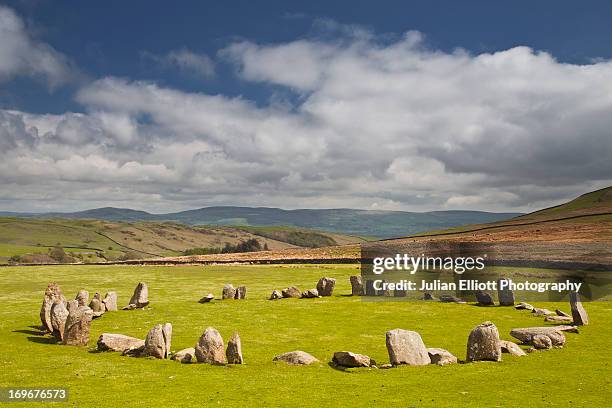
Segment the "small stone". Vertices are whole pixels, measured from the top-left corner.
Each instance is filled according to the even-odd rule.
[[[431,360],[431,364],[435,364],[441,366],[458,363],[458,358],[448,351],[444,349],[440,348],[428,348],[427,351]]]
[[[228,342],[228,345],[226,351],[226,356],[228,364],[243,364],[243,359],[241,347],[241,340],[239,335],[235,331]]]
[[[442,294],[441,296],[440,294],[439,300],[440,302],[449,303],[466,303],[464,300],[459,298],[452,295],[446,294]]]
[[[317,289],[310,289],[305,291],[304,291],[301,296],[303,298],[316,298],[320,297]]]
[[[277,290],[273,290],[269,299],[270,300],[275,300],[283,298],[283,295],[281,291]]]
[[[552,342],[550,338],[548,336],[540,334],[537,334],[532,337],[531,342],[535,349],[541,350],[542,349],[548,349],[552,348]]]
[[[543,308],[534,308],[532,311],[532,313],[536,316],[541,316],[554,315],[555,313],[547,309]]]
[[[478,361],[501,361],[501,349],[498,328],[491,322],[487,321],[475,327],[471,332],[468,338],[467,349],[467,362]]]
[[[520,310],[530,310],[530,311],[534,309],[534,308],[535,307],[530,304],[524,302],[520,302],[519,304],[515,306],[515,309]]]
[[[575,292],[570,292],[569,296],[570,302],[571,311],[573,319],[574,324],[579,326],[580,325],[589,325],[589,318],[587,313],[580,300],[580,295]]]
[[[299,298],[301,297],[301,293],[299,289],[295,286],[291,286],[282,290],[282,297],[285,298]]]
[[[187,348],[179,351],[173,354],[171,358],[173,360],[178,361],[182,363],[189,363],[194,362],[196,361],[195,354],[195,348],[191,347],[193,348]]]
[[[375,288],[374,287],[374,281],[372,280],[366,280],[365,283],[365,295],[368,296],[376,296],[377,294],[377,292]]]
[[[516,343],[504,340],[500,340],[500,344],[501,350],[504,353],[508,353],[512,355],[518,356],[522,356],[526,355],[526,354]]]
[[[222,294],[222,298],[223,300],[230,299],[234,299],[236,293],[236,289],[234,288],[232,284],[227,284],[223,287]]]
[[[111,291],[106,293],[104,298],[102,301],[105,307],[106,311],[117,311],[118,309],[117,295],[115,291]]]
[[[246,286],[239,286],[236,290],[234,298],[237,299],[244,299],[246,298],[247,290]]]
[[[223,340],[219,332],[215,329],[209,326],[203,333],[195,347],[195,354],[196,358],[199,363],[206,363],[216,365],[222,365],[227,363],[225,352],[225,348]]]
[[[525,344],[530,344],[532,337],[539,334],[546,335],[548,336],[552,333],[561,333],[566,331],[578,333],[577,328],[570,326],[554,326],[552,327],[538,327],[520,328],[512,329],[510,333],[511,336],[517,339]]]
[[[209,293],[209,294],[199,300],[199,303],[207,303],[211,302],[214,298],[214,295],[211,293]]]
[[[361,354],[354,353],[346,351],[342,351],[338,352],[335,352],[331,361],[338,366],[351,368],[356,367],[370,367],[376,365],[375,361],[368,356]]]
[[[363,278],[359,275],[352,275],[354,276],[350,276],[351,290],[352,297],[353,296],[363,296],[364,294],[364,287],[362,279]]]
[[[316,288],[320,296],[326,297],[328,296],[332,296],[336,281],[334,278],[324,277],[320,278],[317,284]]]
[[[404,364],[413,365],[426,365],[430,364],[431,360],[421,337],[417,332],[400,329],[396,329],[386,332],[386,344],[391,364],[396,365]]]
[[[89,302],[89,292],[86,290],[81,289],[77,294],[75,298],[80,306],[87,306]]]
[[[573,323],[573,318],[568,316],[552,315],[547,315],[544,320],[545,322],[566,323]]]
[[[110,351],[123,352],[128,349],[135,348],[143,347],[145,344],[145,340],[140,339],[128,336],[121,334],[107,333],[103,333],[99,338],[97,342],[97,351]]]
[[[494,305],[494,301],[492,296],[488,292],[480,291],[476,291],[475,294],[477,302],[481,305],[486,306]]]
[[[308,365],[319,362],[319,360],[307,353],[303,351],[297,350],[299,351],[294,351],[281,354],[274,357],[272,361],[280,361],[284,362],[288,364],[297,365]]]

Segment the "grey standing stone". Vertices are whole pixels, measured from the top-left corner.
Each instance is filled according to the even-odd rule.
[[[328,296],[332,296],[336,281],[336,279],[327,277],[322,277],[324,278],[320,278],[316,286],[316,288],[320,296],[326,297]]]
[[[117,296],[116,292],[112,291],[106,293],[104,298],[102,301],[105,307],[106,311],[116,311],[118,310],[117,301]]]
[[[148,333],[145,339],[144,349],[143,352],[143,356],[154,357],[160,359],[165,359],[167,355],[166,345],[163,333],[163,329],[161,324],[156,324]]]
[[[246,298],[247,290],[246,286],[240,286],[236,288],[236,290],[234,298],[237,299],[244,299]]]
[[[94,296],[90,302],[89,304],[89,308],[95,313],[99,313],[100,312],[104,313],[105,311],[105,307],[99,297],[99,293],[98,296]]]
[[[350,276],[351,290],[352,297],[353,296],[363,296],[364,294],[364,287],[362,279],[363,278],[359,275],[352,275],[354,276]]]
[[[431,360],[421,337],[417,332],[400,329],[396,329],[386,332],[386,344],[391,364],[396,365],[406,364],[411,365],[426,365],[430,364]]]
[[[235,298],[236,290],[233,286],[232,284],[227,284],[223,287],[222,294],[222,299],[224,300],[229,299],[233,299]]]
[[[187,348],[179,351],[173,354],[171,358],[173,360],[178,361],[182,363],[189,363],[194,362],[196,361],[195,354],[195,348],[191,347],[193,348]]]
[[[513,306],[515,303],[515,299],[514,292],[506,286],[502,290],[502,284],[510,281],[506,278],[502,278],[498,280],[498,300],[500,306]]]
[[[61,290],[60,286],[56,283],[49,283],[45,291],[44,297],[41,308],[40,313],[40,317],[43,329],[51,333],[53,330],[51,319],[51,309],[53,305],[56,301],[66,302]]]
[[[482,305],[487,306],[494,305],[494,301],[492,296],[488,292],[480,291],[480,290],[475,292],[476,299],[479,304]]]
[[[53,335],[59,340],[63,340],[65,325],[68,315],[68,311],[64,303],[61,300],[57,299],[56,300],[51,309],[51,322],[53,331]]]
[[[228,364],[243,364],[243,358],[241,346],[241,340],[239,334],[235,331],[228,342],[228,345],[226,351],[226,356]]]
[[[425,292],[423,295],[423,300],[430,301],[436,300],[434,296],[430,293]]]
[[[526,354],[516,343],[504,340],[500,340],[500,344],[501,350],[504,353],[508,353],[512,355],[519,356],[525,356]]]
[[[169,356],[171,348],[172,328],[172,327],[171,323],[165,323],[162,328],[162,333],[165,345],[165,351],[166,349],[165,357],[163,358],[167,358]]]
[[[335,352],[332,359],[332,363],[338,366],[343,367],[351,368],[360,367],[368,367],[375,366],[376,362],[368,356],[366,355],[354,353],[347,351],[341,351],[339,352]]]
[[[295,286],[291,286],[282,290],[282,297],[285,298],[299,298],[301,297],[301,293],[299,289]]]
[[[406,297],[407,291],[403,289],[395,289],[393,293],[393,296],[396,297]]]
[[[206,363],[216,365],[222,365],[227,363],[226,359],[224,342],[219,332],[215,329],[209,326],[203,333],[195,347],[195,354],[196,358],[199,363]]]
[[[501,361],[501,351],[499,333],[497,327],[491,322],[487,321],[475,327],[471,332],[468,338],[467,349],[467,361]]]
[[[375,296],[377,295],[376,291],[377,292],[374,288],[374,281],[372,280],[366,280],[365,285],[365,295],[368,296]]]
[[[432,364],[436,364],[437,365],[442,366],[458,363],[458,358],[448,351],[444,349],[440,348],[427,348],[428,353]]]
[[[65,325],[63,339],[64,344],[69,345],[83,346],[87,344],[89,340],[91,323],[93,316],[92,310],[86,306],[79,306],[76,300],[68,301],[68,314]]]
[[[207,303],[211,302],[214,298],[214,295],[211,293],[209,293],[209,294],[199,300],[199,303]]]
[[[298,350],[296,351],[288,352],[274,357],[272,361],[280,361],[284,362],[288,364],[297,365],[309,365],[320,361],[308,353]]]
[[[571,311],[573,319],[574,325],[589,325],[589,318],[587,313],[580,300],[580,295],[575,292],[571,292],[569,295]]]
[[[139,348],[145,346],[145,340],[140,339],[128,336],[122,334],[108,333],[102,333],[98,339],[97,344],[97,351],[110,351],[123,352],[131,348]]]
[[[89,292],[86,290],[81,289],[77,294],[75,298],[80,306],[87,306],[89,303]]]
[[[320,297],[317,289],[310,289],[305,291],[304,291],[301,296],[303,298],[316,298]]]
[[[270,296],[269,300],[275,300],[283,298],[283,295],[281,291],[277,290],[273,290],[273,291]]]
[[[135,289],[133,294],[129,302],[128,306],[127,306],[122,309],[126,310],[130,310],[138,308],[143,308],[149,304],[148,295],[148,287],[145,282],[140,282]]]

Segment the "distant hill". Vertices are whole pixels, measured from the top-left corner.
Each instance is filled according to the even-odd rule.
[[[80,219],[92,219],[114,221],[168,221],[191,225],[240,226],[286,226],[329,231],[338,233],[365,237],[386,238],[410,235],[420,232],[469,224],[493,222],[519,216],[521,213],[496,213],[477,211],[441,211],[425,212],[381,211],[346,209],[308,209],[286,210],[276,208],[256,207],[211,207],[166,214],[153,214],[137,210],[108,207],[70,213],[54,213],[34,214],[4,213],[8,216],[19,217]]]

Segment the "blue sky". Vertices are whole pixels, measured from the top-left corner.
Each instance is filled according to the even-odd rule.
[[[605,1],[516,1],[503,3],[490,1],[266,2],[243,1],[166,3],[147,1],[83,3],[33,0],[3,2],[0,10],[0,161],[0,210],[73,210],[110,205],[165,212],[210,205],[254,205],[300,208],[341,207],[418,210],[463,209],[527,211],[558,203],[584,192],[611,184],[612,72],[612,3]]]

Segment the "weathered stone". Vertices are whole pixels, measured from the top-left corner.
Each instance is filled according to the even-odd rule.
[[[501,361],[501,349],[498,328],[491,322],[487,321],[475,327],[471,332],[468,338],[467,349],[467,362],[478,361]]]
[[[136,345],[127,349],[126,349],[122,352],[122,356],[139,357],[143,356],[144,354],[145,345],[143,344],[141,345]]]
[[[555,313],[547,309],[543,308],[534,308],[532,311],[532,313],[536,316],[541,316],[554,315]]]
[[[92,310],[86,306],[79,306],[76,300],[68,301],[68,314],[65,325],[63,339],[64,344],[69,345],[74,345],[78,346],[87,345],[89,339],[91,323],[93,316]]]
[[[211,302],[214,298],[214,295],[211,293],[209,293],[209,294],[199,300],[199,303],[207,303]]]
[[[181,350],[177,352],[172,355],[171,359],[174,360],[178,361],[182,363],[189,363],[194,362],[196,361],[195,354],[195,348],[191,347],[193,348],[188,348]]]
[[[324,278],[320,278],[316,286],[316,288],[320,296],[326,297],[328,296],[332,296],[336,281],[336,279],[327,277],[322,277]]]
[[[544,321],[547,322],[566,323],[571,323],[573,322],[573,318],[568,316],[550,315],[549,315],[545,317]]]
[[[538,327],[520,328],[512,329],[510,333],[511,336],[517,339],[525,344],[531,344],[533,337],[537,335],[544,335],[551,337],[555,339],[555,344],[562,345],[565,343],[565,337],[562,332],[565,331],[573,331],[577,332],[577,330],[571,326],[556,326],[552,327]],[[562,341],[559,335],[563,336]]]
[[[363,283],[362,278],[360,275],[352,275],[354,276],[350,276],[351,290],[352,297],[353,296],[363,296],[365,292]]]
[[[420,335],[416,332],[400,329],[396,329],[386,332],[386,344],[391,364],[396,365],[404,364],[413,365],[426,365],[431,363],[429,355]]]
[[[571,311],[573,319],[574,325],[589,325],[589,320],[588,315],[580,300],[580,295],[575,292],[571,292],[569,295]]]
[[[530,310],[530,311],[534,309],[534,307],[530,304],[524,302],[520,302],[519,304],[515,306],[515,309],[520,310]]]
[[[333,363],[338,366],[351,368],[354,367],[370,367],[376,365],[375,361],[366,355],[354,353],[346,351],[341,351],[339,352],[335,352],[332,359]]]
[[[393,292],[393,296],[396,297],[406,297],[407,293],[408,292],[404,289],[395,289]]]
[[[89,292],[86,290],[81,289],[77,294],[75,298],[80,306],[87,306],[89,303]]]
[[[557,348],[561,348],[565,345],[566,341],[566,339],[565,335],[561,332],[551,332],[546,334],[551,340],[552,346]]]
[[[449,303],[453,303],[451,302],[458,303],[467,303],[462,299],[449,294],[442,294],[443,295],[440,295],[439,300],[440,302]]]
[[[222,294],[222,298],[223,300],[230,299],[234,299],[236,293],[236,289],[234,288],[232,284],[227,284],[223,287]]]
[[[231,337],[228,343],[226,351],[226,356],[228,364],[243,364],[243,359],[241,347],[241,341],[240,337],[236,331]]]
[[[431,364],[435,364],[441,366],[458,363],[458,358],[448,351],[444,349],[440,348],[426,348],[431,361]]]
[[[316,298],[320,297],[317,289],[310,289],[305,291],[304,291],[301,296],[303,298]]]
[[[164,334],[164,329],[165,325],[163,326],[160,324],[156,324],[148,333],[146,337],[145,342],[143,353],[143,356],[150,357],[154,357],[160,359],[165,359],[168,355],[169,351],[167,345],[166,338]],[[171,336],[171,329],[170,334]]]
[[[281,291],[277,290],[273,290],[273,291],[270,296],[269,300],[275,300],[283,298],[283,295]]]
[[[129,302],[128,306],[127,306],[122,309],[126,310],[130,310],[138,308],[143,308],[149,304],[148,295],[148,287],[145,282],[140,282],[135,289],[133,294]]]
[[[165,351],[166,349],[165,357],[163,358],[167,358],[169,356],[171,349],[172,327],[172,323],[165,323],[162,328],[162,333],[165,345]]]
[[[477,302],[481,305],[487,306],[492,305],[494,305],[494,301],[492,296],[488,292],[480,291],[476,291],[475,294]]]
[[[301,297],[301,293],[299,289],[295,286],[291,286],[282,290],[282,297],[285,298],[297,298]]]
[[[423,298],[421,299],[428,301],[433,301],[437,299],[430,293],[427,293],[427,292],[423,294]]]
[[[288,364],[299,365],[308,365],[319,362],[319,360],[307,353],[303,351],[294,351],[281,354],[274,357],[272,361],[280,361],[284,362]]]
[[[215,329],[209,326],[203,333],[195,347],[195,354],[196,358],[199,363],[206,363],[216,365],[222,365],[227,363],[225,352],[225,348],[223,340],[219,332]]]
[[[365,295],[368,296],[376,296],[377,294],[377,292],[375,288],[374,287],[374,281],[372,280],[366,280],[365,285]]]
[[[45,291],[44,297],[41,308],[40,313],[40,317],[43,329],[49,332],[53,331],[51,320],[51,309],[53,305],[56,301],[66,302],[61,290],[60,286],[56,283],[49,283]]]
[[[126,350],[133,348],[139,348],[145,346],[145,340],[140,339],[128,336],[121,334],[107,333],[103,333],[98,339],[97,344],[97,351],[110,351],[123,352]]]
[[[391,292],[385,284],[388,283],[384,280],[382,280],[379,287],[382,289],[377,290],[376,293],[377,296],[389,297],[391,296]]]
[[[504,353],[508,353],[512,355],[518,356],[522,356],[526,355],[526,354],[516,343],[504,340],[500,340],[500,344],[501,350]]]
[[[89,304],[89,308],[92,309],[93,313],[97,313],[100,312],[104,313],[105,311],[105,307],[103,303],[100,301],[99,296],[92,298],[92,299]]]
[[[244,299],[246,298],[247,290],[246,286],[240,286],[236,288],[234,299]]]
[[[65,325],[68,315],[68,311],[64,303],[60,300],[56,298],[56,302],[52,305],[50,317],[53,331],[52,330],[53,336],[60,340],[63,340]]]
[[[104,298],[102,301],[105,307],[106,311],[116,311],[118,310],[117,301],[117,296],[116,292],[112,291],[106,293]]]
[[[572,316],[567,313],[559,309],[556,309],[555,312],[558,316],[566,317],[570,317]]]
[[[534,348],[539,350],[544,349],[548,349],[552,348],[552,342],[550,338],[550,337],[541,334],[537,334],[532,337],[531,342]]]
[[[506,278],[502,278],[498,280],[498,300],[500,306],[513,306],[515,303],[515,299],[514,292],[506,284],[510,281]],[[506,285],[502,290],[502,284]]]

